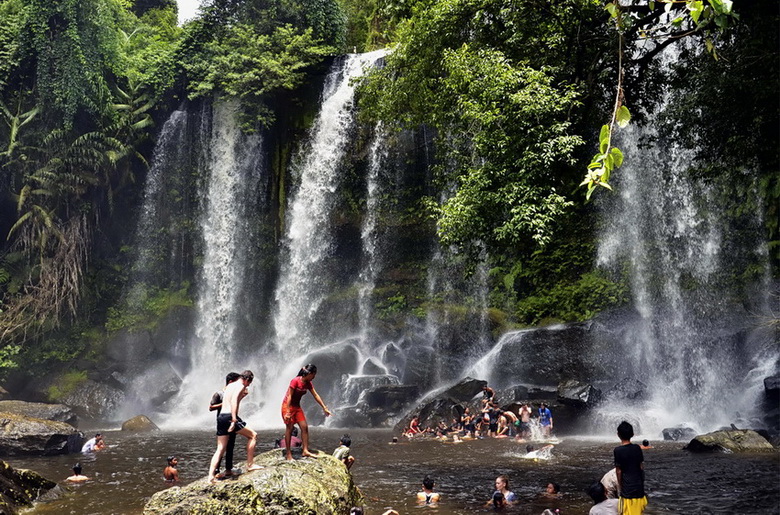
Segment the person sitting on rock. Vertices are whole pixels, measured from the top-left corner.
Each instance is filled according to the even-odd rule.
[[[177,468],[178,460],[177,456],[169,456],[167,459],[167,465],[164,469],[163,474],[165,482],[174,482],[179,480],[179,476]]]
[[[419,426],[419,415],[414,415],[411,420],[408,428],[406,429],[405,434],[408,436],[412,436],[418,434],[422,432]]]
[[[83,482],[89,480],[90,478],[82,474],[82,466],[78,463],[72,467],[73,475],[68,477],[66,480],[70,482]]]
[[[348,470],[350,470],[355,461],[354,457],[350,455],[351,438],[345,433],[340,440],[340,445],[334,450],[333,455],[335,458],[343,462]]]

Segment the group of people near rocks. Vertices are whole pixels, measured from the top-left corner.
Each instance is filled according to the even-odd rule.
[[[617,428],[617,435],[622,443],[613,450],[615,467],[586,490],[594,503],[588,515],[642,515],[647,502],[644,487],[644,464],[643,449],[651,448],[646,439],[641,446],[631,443],[634,433],[632,425],[624,420]],[[255,375],[249,369],[240,373],[232,372],[227,374],[224,387],[213,395],[208,410],[217,412],[216,422],[217,448],[210,462],[207,479],[212,482],[237,474],[233,468],[233,453],[236,435],[240,434],[247,439],[247,472],[264,468],[254,463],[257,434],[239,417],[240,403],[248,394]],[[428,434],[447,440],[451,435],[454,442],[482,437],[526,439],[531,435],[532,409],[526,404],[522,404],[518,414],[500,408],[492,388],[484,385],[480,414],[472,414],[468,408],[449,426],[442,421],[433,427],[420,428],[419,416],[414,416],[404,433],[408,438]],[[283,448],[287,460],[293,460],[292,448],[301,446],[301,456],[317,458],[309,449],[309,427],[299,401],[309,391],[328,417],[332,414],[315,390],[312,382],[317,372],[316,366],[310,364],[304,366],[291,381],[282,403],[281,412],[285,428],[284,438],[277,441],[278,446]],[[510,489],[507,475],[499,475],[495,481],[495,490],[485,506],[500,510],[520,502],[518,498]],[[435,481],[426,475],[417,496],[418,505],[434,505],[441,501],[441,494],[434,491]],[[539,424],[542,438],[549,438],[553,427],[552,413],[543,401],[533,422]],[[356,461],[351,454],[351,438],[344,434],[333,454],[349,470]],[[165,480],[171,482],[178,481],[177,456],[169,456],[163,474]],[[81,447],[84,453],[96,452],[106,447],[102,434],[98,433]],[[73,468],[73,475],[66,479],[71,482],[82,482],[90,479],[82,473],[82,466],[77,463]],[[544,495],[554,497],[560,494],[559,484],[551,482],[546,487]],[[526,456],[552,449],[552,444],[536,451],[529,444]],[[225,471],[220,473],[223,456],[225,460]],[[542,515],[555,515],[549,509]],[[296,424],[300,430],[300,439],[296,428]],[[388,514],[398,513],[389,509]]]
[[[212,397],[209,409],[217,412],[217,448],[210,463],[208,474],[209,481],[213,482],[233,475],[233,451],[235,440],[235,434],[239,434],[247,438],[247,457],[246,472],[263,468],[254,462],[257,433],[246,426],[245,422],[239,417],[240,403],[249,392],[249,388],[255,376],[252,371],[246,370],[240,374],[233,372],[227,374],[225,387],[220,391],[215,393]],[[281,406],[282,419],[285,425],[284,446],[286,460],[293,460],[292,445],[294,426],[298,426],[301,436],[302,457],[317,457],[309,449],[309,430],[307,420],[299,402],[306,393],[310,392],[317,403],[321,406],[326,417],[332,414],[314,388],[312,381],[316,376],[318,368],[310,363],[301,368],[296,377],[291,380]],[[225,471],[220,474],[220,466],[224,455],[225,459]]]
[[[455,444],[468,439],[489,437],[496,438],[514,437],[521,441],[530,437],[533,424],[538,424],[540,430],[537,436],[543,439],[550,438],[553,427],[553,418],[548,406],[542,401],[535,414],[527,404],[523,404],[517,413],[500,408],[492,388],[484,386],[480,413],[472,414],[469,408],[465,408],[461,416],[448,425],[443,420],[436,424],[423,428],[417,415],[413,416],[404,433],[410,440],[420,435],[430,435],[443,440],[451,438]],[[622,443],[613,450],[615,467],[606,473],[600,480],[593,483],[586,491],[594,503],[588,515],[641,515],[647,503],[644,487],[644,464],[643,450],[652,448],[646,439],[641,446],[631,443],[634,433],[632,425],[624,420],[617,428],[617,435]],[[500,510],[519,502],[518,498],[509,488],[509,478],[501,474],[495,481],[496,490],[485,506]],[[440,501],[441,496],[433,491],[433,481],[426,477],[423,483],[423,490],[418,495],[418,500],[427,504]],[[549,452],[553,445],[547,445],[537,450],[529,445],[525,457],[538,457],[541,451]],[[560,486],[552,482],[547,485],[546,495],[555,496],[559,494]],[[546,509],[544,515],[554,513]]]
[[[551,411],[545,402],[541,402],[537,409],[533,410],[528,404],[523,404],[516,413],[510,410],[502,410],[498,402],[493,389],[485,384],[481,404],[481,408],[478,413],[472,413],[470,408],[466,407],[460,417],[452,419],[450,424],[442,420],[432,426],[421,427],[419,415],[414,415],[404,433],[408,438],[419,434],[430,435],[445,439],[451,436],[456,443],[462,439],[469,439],[489,437],[496,438],[513,438],[523,441],[531,437],[533,427],[537,424],[540,430],[539,435],[542,439],[551,437],[553,428],[553,419]]]

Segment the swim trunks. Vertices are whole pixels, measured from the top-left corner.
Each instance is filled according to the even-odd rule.
[[[623,498],[622,496],[619,500],[618,509],[618,515],[642,515],[643,512],[648,502],[647,496],[639,498]]]
[[[293,424],[307,421],[306,420],[305,415],[302,408],[293,406],[288,406],[282,405],[282,417],[285,424]]]
[[[229,429],[232,419],[231,413],[221,413],[217,418],[217,429],[216,436],[225,436],[230,434]],[[233,432],[238,432],[246,426],[246,423],[239,418],[241,417],[237,417],[237,421],[234,428]]]

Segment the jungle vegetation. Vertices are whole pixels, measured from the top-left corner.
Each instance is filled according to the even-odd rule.
[[[273,127],[314,69],[338,54],[392,46],[384,67],[373,72],[359,91],[362,120],[368,124],[381,121],[397,130],[428,127],[436,133],[435,181],[455,190],[448,198],[428,198],[418,206],[420,217],[434,221],[442,244],[454,246],[473,262],[488,255],[493,303],[519,324],[585,319],[604,308],[625,302],[628,289],[622,277],[607,277],[593,268],[595,217],[585,194],[608,181],[626,157],[609,142],[615,121],[626,121],[625,105],[636,120],[659,99],[660,83],[674,83],[678,93],[664,119],[673,137],[699,150],[688,172],[725,185],[732,195],[721,200],[736,212],[763,209],[775,277],[780,253],[779,201],[778,11],[770,0],[733,5],[729,0],[696,0],[687,2],[633,1],[622,7],[594,0],[210,0],[196,19],[179,27],[173,0],[0,0],[0,368],[14,367],[21,361],[63,361],[96,352],[93,343],[125,315],[109,312],[128,277],[122,251],[133,231],[122,224],[137,204],[156,129],[180,101],[220,96],[236,98],[241,104],[243,128],[248,132]],[[171,305],[189,303],[187,285],[162,285],[144,308],[151,318]],[[670,40],[690,39],[677,68],[662,76],[652,68],[652,59]],[[658,38],[658,46],[631,53],[635,41]],[[763,206],[745,201],[757,189]]]

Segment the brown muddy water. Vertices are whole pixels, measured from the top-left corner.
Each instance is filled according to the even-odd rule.
[[[554,449],[551,460],[524,460],[525,446],[512,441],[489,439],[454,444],[430,440],[407,441],[403,437],[400,444],[390,444],[393,434],[386,430],[351,430],[352,452],[357,460],[352,470],[354,479],[366,498],[366,514],[381,514],[390,506],[402,514],[448,515],[493,512],[483,505],[491,496],[496,474],[509,475],[511,488],[522,501],[504,513],[540,515],[545,509],[559,509],[561,514],[587,514],[592,503],[583,490],[611,468],[612,449],[618,441],[583,437],[565,437]],[[139,514],[152,494],[169,486],[161,478],[167,455],[176,454],[180,459],[181,485],[203,477],[216,444],[212,431],[163,431],[150,434],[131,434],[103,430],[109,448],[92,456],[73,455],[7,459],[14,468],[30,468],[59,483],[63,490],[58,499],[38,504],[26,514],[76,514],[80,515]],[[645,451],[646,486],[650,503],[645,513],[649,515],[667,513],[694,514],[780,514],[780,455],[695,455],[681,450],[683,444],[676,442],[653,442],[655,448]],[[443,500],[435,507],[416,506],[415,495],[425,474],[434,477]],[[344,431],[314,427],[312,431],[312,447],[332,453]],[[77,460],[92,480],[84,484],[68,486],[64,480]],[[260,431],[257,452],[270,450],[282,431]],[[561,496],[555,499],[546,498],[542,493],[548,481],[561,484]],[[236,463],[243,466],[246,450],[237,442]]]

